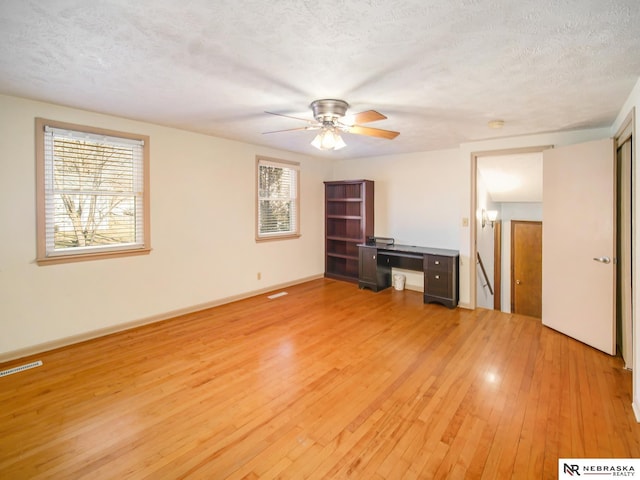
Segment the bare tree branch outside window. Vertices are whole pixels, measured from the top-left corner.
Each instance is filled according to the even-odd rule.
[[[257,201],[257,227],[256,240],[264,240],[299,237],[299,164],[290,162],[258,157],[257,162]]]
[[[135,242],[135,227],[134,162],[131,148],[124,146],[117,146],[89,141],[57,137],[54,140],[54,245],[56,249],[61,248],[96,246],[130,243]]]

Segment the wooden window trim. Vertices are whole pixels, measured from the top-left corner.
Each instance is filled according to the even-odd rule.
[[[36,215],[37,219],[36,230],[37,241],[36,264],[41,265],[47,265],[112,258],[149,254],[151,250],[150,237],[150,177],[149,173],[150,141],[148,136],[52,120],[40,118],[35,118],[36,138]],[[45,185],[45,142],[44,134],[46,126],[100,135],[105,135],[143,141],[143,193],[142,197],[143,207],[143,241],[142,246],[124,247],[102,252],[78,253],[72,253],[53,256],[47,256],[46,248]]]
[[[256,178],[255,183],[255,242],[267,242],[300,238],[301,237],[300,228],[300,163],[263,156],[256,156],[255,169]],[[260,235],[259,208],[259,170],[261,161],[264,161],[281,165],[284,167],[294,167],[297,171],[296,185],[297,191],[295,205],[296,210],[295,229],[295,233],[288,233],[264,235]]]

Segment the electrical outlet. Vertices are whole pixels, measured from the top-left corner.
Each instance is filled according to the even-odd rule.
[[[462,220],[462,226],[464,227],[468,227],[469,225],[469,218],[465,217],[463,217]]]
[[[257,272],[257,280],[261,280],[261,272]]]

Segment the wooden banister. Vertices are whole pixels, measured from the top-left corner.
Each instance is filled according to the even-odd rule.
[[[482,286],[484,286],[488,287],[490,294],[493,295],[494,293],[485,269],[479,252],[477,252],[477,262],[480,266],[483,277],[486,283]]]

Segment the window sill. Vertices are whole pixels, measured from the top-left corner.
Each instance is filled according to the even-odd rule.
[[[39,258],[36,259],[36,263],[41,266],[76,262],[97,260],[102,259],[141,255],[145,255],[151,253],[151,248],[141,248],[141,249],[106,252],[100,253],[81,254],[58,256]]]
[[[266,237],[256,237],[255,240],[257,243],[274,241],[279,240],[283,240],[296,239],[301,237],[301,234],[289,234],[285,235],[277,235]]]

